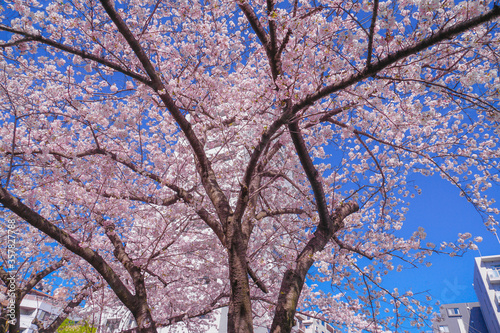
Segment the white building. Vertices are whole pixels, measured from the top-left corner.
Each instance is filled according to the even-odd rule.
[[[292,330],[292,332],[303,333],[336,333],[340,332],[332,327],[330,324],[323,321],[300,314],[296,315],[297,324]]]
[[[106,333],[117,333],[133,329],[136,325],[129,311],[124,306],[116,310],[107,310],[102,315],[101,328],[101,332]],[[296,325],[292,330],[293,333],[341,333],[329,324],[323,321],[300,314],[296,315]],[[227,333],[227,324],[228,308],[224,307],[214,311],[213,314],[215,318],[211,328],[198,331],[201,333]],[[184,333],[193,332],[188,330],[185,323],[180,322],[176,324],[158,329],[158,333]],[[269,333],[268,327],[254,326],[254,333]]]
[[[56,304],[55,298],[44,293],[34,290],[33,290],[23,298],[20,305],[20,333],[31,333],[36,332],[37,328],[36,326],[32,324],[32,323],[36,316],[42,323],[50,323],[58,316],[60,309]]]
[[[127,308],[121,305],[120,307],[112,309],[108,308],[103,311],[99,313],[99,319],[101,323],[99,333],[112,333],[126,331],[131,329],[137,326],[133,316]]]
[[[468,333],[500,333],[500,255],[475,257],[474,274],[474,289],[479,302],[475,303],[465,303],[443,304],[440,308],[440,317],[433,325],[433,332]]]
[[[474,288],[478,299],[485,323],[488,329],[489,333],[500,333],[500,255],[494,255],[496,256],[475,257],[474,282]]]

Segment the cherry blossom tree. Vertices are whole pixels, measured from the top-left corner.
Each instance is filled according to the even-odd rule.
[[[37,331],[40,333],[47,333],[56,332],[62,326],[65,321],[68,321],[68,317],[72,315],[76,317],[77,309],[81,307],[83,301],[87,298],[89,293],[97,291],[100,285],[93,285],[92,283],[88,283],[81,287],[75,295],[68,297],[69,295],[60,300],[62,304],[60,304],[61,308],[60,313],[54,316],[54,318],[46,323],[43,322],[43,320],[39,320],[36,316],[33,321],[33,325],[37,325]]]
[[[75,274],[68,273],[75,271],[68,259],[73,255],[64,248],[54,244],[54,240],[41,233],[36,229],[31,227],[25,223],[16,223],[3,227],[0,232],[0,237],[2,241],[0,245],[0,280],[2,284],[3,302],[0,314],[0,325],[2,332],[19,332],[20,327],[21,303],[25,297],[35,289],[49,292],[53,289],[56,278],[65,279],[66,283],[74,283]],[[8,214],[3,220],[12,221],[12,214]]]
[[[488,228],[495,228],[498,209],[484,191],[498,181],[499,28],[500,7],[491,1],[274,1],[184,1],[162,0],[141,1],[81,0],[43,3],[32,0],[15,0],[2,6],[0,29],[3,33],[0,80],[2,176],[0,200],[4,207],[65,247],[104,279],[118,300],[132,312],[140,332],[155,332],[157,327],[192,319],[225,305],[229,306],[228,332],[252,332],[255,321],[269,322],[271,332],[291,332],[297,308],[351,331],[400,330],[405,321],[423,328],[432,309],[414,299],[412,293],[388,289],[382,283],[383,275],[401,264],[420,265],[432,251],[459,251],[475,246],[469,234],[463,233],[456,242],[424,246],[425,230],[419,229],[408,239],[398,237],[410,200],[419,190],[409,186],[414,174],[438,175],[451,182],[478,211]],[[331,282],[338,292],[328,296],[305,283],[314,264],[314,280]],[[380,315],[383,309],[396,311],[394,315]]]

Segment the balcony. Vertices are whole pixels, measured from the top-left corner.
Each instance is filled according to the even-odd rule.
[[[496,291],[495,294],[495,301],[497,305],[500,305],[500,291]]]
[[[492,269],[494,270],[488,270],[488,279],[491,284],[500,284],[500,272],[496,269]]]

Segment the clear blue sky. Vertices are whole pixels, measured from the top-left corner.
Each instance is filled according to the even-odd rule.
[[[422,190],[422,194],[411,201],[410,208],[402,231],[408,236],[420,226],[425,228],[427,235],[426,241],[438,244],[443,241],[456,241],[458,233],[470,232],[474,236],[483,236],[483,242],[478,244],[479,251],[470,250],[461,257],[451,257],[447,255],[432,255],[429,259],[433,266],[407,270],[393,275],[384,281],[386,286],[396,286],[403,290],[411,289],[414,293],[428,290],[433,298],[433,304],[437,299],[443,304],[450,303],[473,302],[477,301],[473,286],[473,277],[474,257],[500,254],[500,246],[495,235],[488,231],[484,225],[481,217],[464,197],[460,197],[457,189],[439,176],[427,177],[422,176],[417,183]],[[500,196],[500,186],[495,186],[487,192],[488,196],[498,200]],[[436,306],[434,310],[438,311],[440,307]]]

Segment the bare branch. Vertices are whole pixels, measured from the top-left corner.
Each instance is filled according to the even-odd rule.
[[[250,265],[247,261],[247,267],[248,273],[254,282],[259,288],[263,292],[267,294],[269,291],[263,282],[257,276],[250,266]]]

